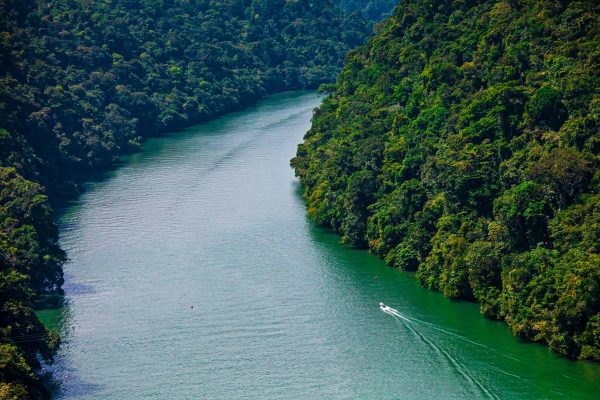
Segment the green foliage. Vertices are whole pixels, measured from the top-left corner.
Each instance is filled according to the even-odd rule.
[[[343,13],[328,1],[298,0],[164,0],[158,1],[0,0],[0,399],[46,398],[47,394],[33,372],[39,367],[38,356],[50,360],[59,338],[44,328],[32,310],[32,299],[42,293],[61,293],[63,253],[57,244],[58,234],[45,190],[53,198],[77,193],[76,183],[88,174],[111,166],[122,153],[137,149],[145,137],[181,128],[245,106],[270,93],[284,90],[317,88],[320,84],[333,82],[347,51],[364,41],[370,28],[360,15]],[[346,217],[349,233],[361,228],[370,189],[366,179],[357,174],[354,195],[365,203],[355,209],[355,220]],[[348,241],[356,244],[360,237],[349,234]]]
[[[14,345],[0,344],[0,398],[8,400],[25,400],[37,398],[49,398],[48,394],[43,392],[38,389],[39,383],[32,370],[18,348]]]
[[[377,22],[385,18],[390,16],[393,9],[397,5],[397,0],[334,0],[334,3],[343,10],[349,12],[360,11],[365,18],[370,21]]]
[[[48,331],[40,322],[33,310],[32,300],[35,295],[46,292],[59,292],[63,281],[62,268],[65,257],[58,245],[58,233],[53,221],[53,215],[47,199],[39,185],[25,179],[17,173],[14,168],[0,168],[0,346],[0,394],[6,398],[44,398],[48,395],[32,372],[39,365],[38,354],[49,360],[58,344],[58,335]]]
[[[559,91],[547,86],[545,86],[538,89],[531,97],[527,107],[527,111],[534,124],[542,125],[546,125],[549,129],[556,130],[563,124],[567,116],[567,111],[561,101],[561,95]]]
[[[485,316],[506,321],[516,335],[544,343],[567,357],[600,361],[600,226],[599,222],[600,84],[600,5],[592,0],[570,1],[427,1],[403,0],[369,43],[351,53],[335,87],[327,87],[329,95],[314,116],[313,125],[291,163],[304,188],[310,217],[341,232],[346,242],[367,246],[393,266],[415,271],[421,284],[454,299],[478,300]],[[356,186],[356,177],[369,177],[369,184]]]
[[[245,106],[269,93],[285,90],[317,88],[320,84],[333,82],[348,50],[363,42],[370,30],[359,14],[344,15],[328,1],[242,0],[166,0],[158,2],[134,2],[127,0],[79,2],[74,0],[17,2],[12,0],[1,0],[0,30],[3,34],[0,44],[0,127],[1,157],[2,165],[15,167],[26,178],[41,182],[54,197],[75,191],[75,183],[84,174],[109,166],[125,151],[135,150],[144,137],[178,129]]]

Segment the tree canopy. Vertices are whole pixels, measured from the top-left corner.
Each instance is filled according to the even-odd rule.
[[[110,167],[122,153],[138,149],[143,138],[204,121],[223,113],[239,109],[272,92],[297,89],[313,89],[323,83],[334,81],[347,51],[366,40],[369,26],[359,14],[343,13],[329,1],[301,0],[104,0],[100,1],[82,0],[0,0],[0,398],[23,399],[49,397],[34,372],[39,368],[38,356],[49,360],[58,343],[58,335],[45,329],[33,310],[33,298],[44,293],[61,293],[63,254],[58,245],[58,234],[49,200],[77,193],[77,183],[90,173]]]
[[[368,44],[351,53],[336,85],[326,88],[331,93],[315,113],[312,127],[291,163],[305,190],[309,216],[341,233],[343,242],[373,251],[393,266],[415,272],[421,284],[450,298],[478,301],[485,316],[506,321],[516,335],[547,344],[553,350],[568,357],[600,361],[600,224],[599,162],[600,140],[600,3],[591,0],[571,1],[506,0],[430,1],[402,0]]]
[[[335,0],[334,2],[343,10],[347,12],[352,12],[359,11],[366,20],[373,22],[378,22],[385,18],[390,16],[397,3],[397,0]]]

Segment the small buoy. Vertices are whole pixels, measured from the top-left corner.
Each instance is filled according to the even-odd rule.
[[[195,307],[192,305],[189,307],[192,309]]]
[[[378,277],[379,276],[375,276],[374,280],[375,278],[377,281]]]

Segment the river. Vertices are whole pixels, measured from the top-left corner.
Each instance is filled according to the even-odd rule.
[[[555,399],[592,399],[600,392],[600,366],[564,360],[540,345],[525,343],[511,335],[506,325],[482,318],[476,304],[449,301],[439,294],[420,288],[412,274],[391,269],[371,254],[341,246],[338,237],[308,221],[299,187],[288,164],[308,127],[319,98],[313,92],[294,92],[272,96],[254,107],[172,135],[147,141],[139,153],[124,158],[121,166],[87,187],[80,199],[60,213],[61,243],[71,259],[65,267],[65,305],[60,311],[41,311],[41,318],[61,331],[64,341],[54,364],[49,367],[56,399]],[[395,309],[397,315],[386,314],[378,308],[381,300]]]

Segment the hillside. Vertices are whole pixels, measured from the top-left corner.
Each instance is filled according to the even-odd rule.
[[[507,322],[514,334],[546,345],[566,357],[600,361],[600,174],[598,169],[600,145],[600,3],[593,1],[425,1],[403,0],[369,43],[351,54],[336,84],[324,88],[330,93],[314,117],[312,127],[291,163],[304,188],[310,217],[342,234],[343,243],[368,249],[395,267],[415,272],[421,284],[450,298],[478,301],[485,316]]]
[[[394,0],[335,0],[335,4],[341,9],[347,12],[359,11],[366,20],[373,22],[379,22],[384,18],[390,16],[398,1]]]
[[[77,183],[90,174],[111,167],[122,153],[135,151],[145,137],[179,129],[246,106],[270,93],[295,89],[310,89],[335,79],[347,51],[366,40],[368,27],[359,15],[344,15],[328,1],[242,0],[174,0],[152,1],[111,0],[104,1],[74,0],[44,1],[0,0],[0,308],[0,398],[46,398],[48,394],[36,376],[39,355],[49,361],[59,341],[58,336],[46,330],[32,309],[32,300],[42,293],[61,293],[63,253],[58,244],[58,234],[49,200],[78,193]]]
[[[269,93],[283,90],[316,88],[321,83],[333,81],[348,50],[363,42],[368,33],[364,21],[354,16],[344,17],[328,2],[270,0],[204,1],[171,0],[158,2],[135,2],[123,0],[96,2],[77,0],[23,2],[4,0],[0,5],[4,10],[0,30],[4,32],[0,56],[2,72],[0,83],[4,136],[11,138],[0,156],[4,165],[15,165],[24,176],[42,182],[52,194],[72,189],[80,174],[110,165],[121,152],[136,149],[143,137],[180,128],[247,105]]]

